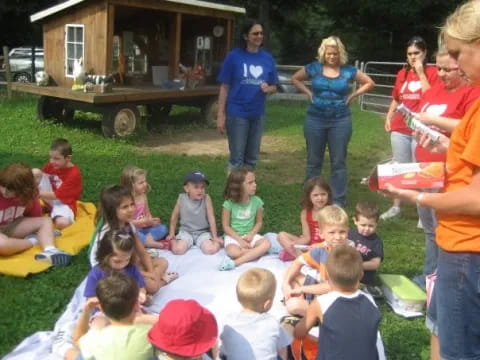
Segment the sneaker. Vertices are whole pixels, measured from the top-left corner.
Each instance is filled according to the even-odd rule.
[[[290,253],[285,250],[281,250],[279,254],[279,259],[285,262],[290,261],[292,261],[296,259],[296,257],[292,256]]]
[[[378,299],[383,297],[383,293],[379,286],[371,285],[366,285],[364,288],[364,290],[370,294],[374,299]]]
[[[233,270],[236,266],[234,262],[230,257],[226,256],[225,256],[220,264],[218,268],[218,270],[222,271],[226,271]]]
[[[387,220],[399,215],[401,210],[400,207],[396,206],[393,206],[390,208],[385,212],[381,214],[380,219],[383,220]]]
[[[35,255],[35,260],[47,262],[54,266],[66,266],[70,264],[71,260],[71,255],[56,248],[51,248]]]

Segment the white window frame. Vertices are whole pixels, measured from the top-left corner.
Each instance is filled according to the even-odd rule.
[[[71,75],[68,72],[68,60],[71,59],[76,59],[72,57],[68,58],[68,44],[78,45],[82,45],[82,53],[81,58],[85,59],[85,25],[83,24],[66,24],[65,27],[65,38],[64,36],[65,42],[64,40],[65,46],[65,76],[68,78],[73,78],[73,71]],[[81,28],[82,30],[82,37],[83,41],[82,42],[78,41],[75,41],[76,39],[73,41],[68,41],[68,29],[70,28]]]

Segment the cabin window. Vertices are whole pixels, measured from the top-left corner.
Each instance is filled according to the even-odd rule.
[[[74,60],[84,58],[84,25],[80,24],[67,24],[65,28],[65,61],[66,77],[73,77]]]

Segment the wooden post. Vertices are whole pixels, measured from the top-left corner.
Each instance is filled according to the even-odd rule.
[[[7,91],[7,99],[11,100],[12,96],[11,87],[11,80],[12,82],[11,76],[9,58],[9,53],[8,48],[9,47],[5,46],[3,47],[4,59],[5,69],[6,73]]]
[[[169,80],[172,80],[178,77],[179,73],[180,54],[181,44],[182,15],[181,13],[176,13],[174,18],[170,25],[169,44],[168,48],[169,52]]]

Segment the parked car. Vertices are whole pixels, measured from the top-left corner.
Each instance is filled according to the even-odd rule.
[[[10,69],[12,76],[13,81],[20,82],[30,82],[34,81],[34,77],[32,77],[31,69],[32,67],[32,48],[28,47],[20,47],[14,48],[9,52],[9,57]],[[37,71],[44,70],[44,53],[43,48],[36,47],[35,50],[35,72]],[[5,69],[5,64],[3,64],[1,68]]]

